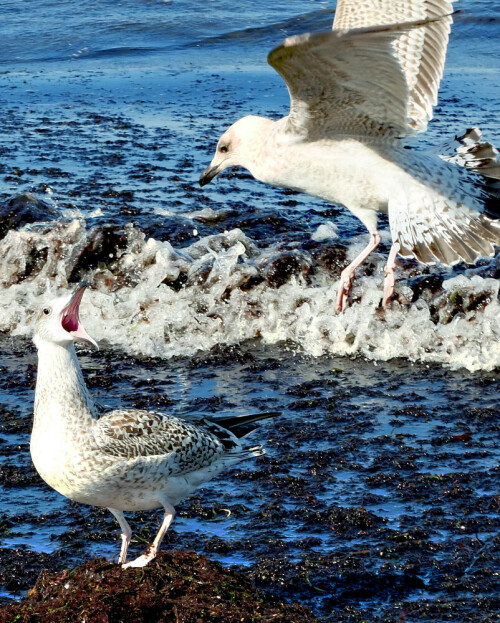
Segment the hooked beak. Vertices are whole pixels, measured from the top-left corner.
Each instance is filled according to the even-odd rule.
[[[220,164],[214,166],[210,165],[207,169],[204,170],[199,180],[200,187],[202,187],[206,185],[214,178],[220,173],[221,169]]]
[[[62,328],[69,333],[75,341],[78,340],[94,345],[98,350],[98,346],[94,339],[89,336],[80,321],[79,316],[79,308],[85,290],[89,284],[85,282],[83,282],[78,285],[69,302],[61,312],[60,316]]]

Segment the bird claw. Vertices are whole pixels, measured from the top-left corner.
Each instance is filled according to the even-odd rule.
[[[385,272],[384,287],[382,303],[382,307],[385,309],[392,300],[394,296],[395,292],[395,277],[394,272],[387,271]]]
[[[344,312],[349,305],[350,296],[352,288],[352,281],[354,277],[350,276],[346,278],[341,275],[337,296],[336,303],[336,313]]]
[[[122,564],[122,569],[133,568],[142,568],[148,565],[156,556],[157,552],[155,548],[150,547],[146,552],[134,560],[124,564]]]

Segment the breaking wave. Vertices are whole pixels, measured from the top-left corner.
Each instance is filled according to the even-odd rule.
[[[138,356],[172,357],[190,355],[220,345],[232,345],[258,337],[267,343],[285,342],[288,347],[316,356],[327,355],[362,356],[371,360],[387,360],[401,357],[414,362],[435,362],[455,368],[464,367],[471,371],[490,370],[500,366],[499,257],[457,273],[404,262],[398,273],[397,299],[389,310],[380,309],[384,254],[375,254],[354,280],[353,304],[344,314],[333,313],[339,271],[366,241],[360,236],[347,248],[335,238],[335,226],[318,228],[308,244],[280,244],[262,249],[238,228],[201,238],[183,249],[147,236],[134,226],[91,225],[83,218],[27,224],[9,231],[0,242],[0,331],[20,336],[31,335],[33,314],[42,301],[84,278],[93,283],[82,305],[81,318],[90,334],[99,342]],[[207,217],[201,212],[189,214],[193,221]]]

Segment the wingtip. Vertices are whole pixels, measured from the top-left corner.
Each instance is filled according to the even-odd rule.
[[[266,454],[266,451],[262,445],[257,445],[259,446],[254,446],[247,449],[248,453],[256,457],[262,456]]]
[[[305,33],[288,37],[268,53],[267,60],[268,64],[274,67],[273,63],[281,58],[284,53],[290,48],[294,47],[297,45],[307,43],[310,39],[315,38],[315,40],[318,36],[331,33],[333,31],[326,31],[326,33]]]

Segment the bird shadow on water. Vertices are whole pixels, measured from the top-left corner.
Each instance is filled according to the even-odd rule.
[[[471,373],[398,361],[377,364],[360,359],[309,357],[297,352],[292,343],[269,347],[257,341],[234,347],[218,347],[197,356],[171,359],[135,358],[112,349],[79,352],[86,382],[95,398],[107,408],[122,406],[164,411],[195,421],[200,417],[272,410],[282,411],[281,417],[260,423],[251,440],[265,446],[267,455],[233,467],[178,506],[178,514],[164,541],[163,550],[193,550],[221,563],[240,568],[258,587],[309,607],[325,621],[355,621],[361,614],[373,621],[402,616],[439,620],[446,613],[461,621],[478,621],[477,614],[496,611],[495,567],[498,563],[498,441],[497,372]],[[0,578],[3,602],[23,595],[43,568],[58,571],[100,555],[114,562],[119,550],[119,533],[108,511],[69,502],[47,488],[30,465],[29,440],[36,361],[34,349],[23,339],[2,337],[0,361]],[[139,554],[157,530],[160,513],[142,512],[129,515],[134,534],[131,551]]]

